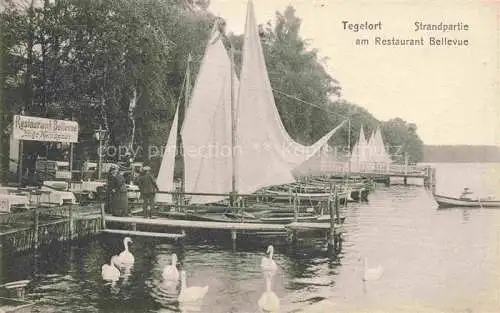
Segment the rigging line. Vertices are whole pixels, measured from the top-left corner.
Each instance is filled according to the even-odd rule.
[[[186,87],[187,79],[187,75],[184,75],[183,80],[181,86],[181,91],[177,100],[176,110],[178,106],[180,106],[181,99],[185,96],[183,92],[184,88],[188,88]],[[174,116],[175,114],[175,110],[174,111]]]
[[[275,92],[287,97],[309,105],[320,109],[328,113],[330,113],[344,118],[349,119],[349,117],[332,111],[319,105],[300,99],[294,96],[290,95],[278,90],[273,88],[272,90]]]

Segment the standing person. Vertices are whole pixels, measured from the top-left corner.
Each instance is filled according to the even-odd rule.
[[[151,212],[154,206],[154,201],[156,192],[160,190],[159,189],[154,178],[150,172],[150,166],[145,166],[141,174],[138,179],[138,185],[140,190],[141,196],[143,199],[143,212],[145,218],[151,218]]]
[[[110,169],[108,179],[107,193],[108,195],[108,209],[112,215],[119,216],[125,216],[129,215],[128,204],[127,189],[123,175],[119,171],[118,165],[113,164]]]
[[[470,191],[469,188],[466,187],[462,192],[459,198],[460,199],[469,200],[473,199],[471,197],[471,195],[474,193]]]

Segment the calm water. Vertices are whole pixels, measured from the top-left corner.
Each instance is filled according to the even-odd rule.
[[[423,187],[380,186],[371,195],[369,204],[355,204],[345,209],[347,231],[342,252],[337,257],[330,257],[323,246],[304,246],[293,250],[285,247],[276,249],[275,258],[280,270],[272,281],[273,290],[280,299],[282,312],[304,312],[322,300],[324,307],[313,312],[500,312],[500,209],[461,209],[439,210],[431,195]],[[105,236],[71,247],[59,247],[30,256],[4,260],[2,277],[4,281],[29,278],[33,280],[28,298],[40,301],[33,312],[252,312],[259,312],[257,301],[266,288],[260,269],[261,249],[241,246],[234,252],[229,248],[213,246],[187,245],[182,248],[144,238],[135,238],[131,250],[137,260],[130,276],[126,281],[121,280],[114,286],[106,286],[100,278],[101,265],[108,260],[110,253],[121,251],[121,237]],[[500,192],[500,166],[496,164],[438,164],[438,193],[456,195],[466,186],[481,194],[491,195]],[[169,262],[169,255],[175,251],[188,274],[187,284],[193,286],[210,285],[201,307],[179,307],[160,285],[162,268]],[[362,283],[364,256],[371,267],[382,265],[384,272],[380,280]]]

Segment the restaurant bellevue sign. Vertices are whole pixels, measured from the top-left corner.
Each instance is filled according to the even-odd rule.
[[[13,138],[19,140],[43,141],[58,142],[63,142],[74,143],[78,142],[78,123],[74,121],[59,120],[27,116],[19,115],[15,115],[13,121]]]

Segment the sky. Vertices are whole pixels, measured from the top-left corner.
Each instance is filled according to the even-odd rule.
[[[290,3],[296,10],[296,14],[302,21],[300,36],[310,41],[310,47],[319,50],[319,56],[327,58],[326,69],[342,86],[342,98],[365,108],[378,119],[384,121],[394,117],[400,117],[417,125],[417,132],[425,144],[438,145],[466,144],[473,145],[500,145],[500,1],[472,0],[439,1],[381,0],[364,1],[358,0],[341,1],[337,0],[253,0],[258,24],[274,21],[276,11],[282,12]],[[211,0],[209,11],[227,20],[227,29],[237,34],[243,33],[247,0]],[[427,24],[468,24],[468,30],[442,31],[416,31],[415,21]],[[383,39],[401,38],[406,39],[424,39],[424,46],[384,46],[375,44],[375,37]],[[431,46],[429,37],[468,40],[469,46]],[[351,23],[381,23],[381,29],[353,31],[345,28],[343,21]],[[369,39],[369,45],[356,45],[356,39]]]

